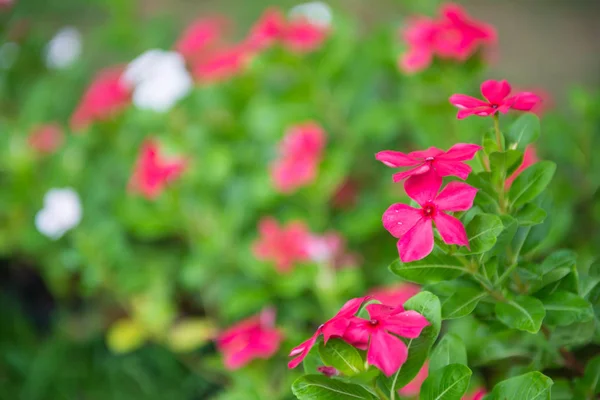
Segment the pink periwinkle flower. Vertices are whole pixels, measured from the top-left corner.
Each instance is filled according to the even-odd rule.
[[[495,29],[489,25],[473,19],[459,6],[455,4],[446,4],[441,7],[439,20],[426,17],[417,17],[410,20],[407,27],[402,31],[402,35],[409,47],[408,52],[400,56],[399,65],[402,70],[408,73],[415,73],[428,67],[435,56],[445,59],[450,59],[464,62],[482,47],[495,45],[497,38]]]
[[[382,219],[384,227],[395,237],[399,239],[397,245],[401,261],[405,263],[422,259],[431,253],[434,246],[433,221],[444,243],[462,246],[469,246],[468,238],[464,226],[461,221],[446,212],[466,211],[472,207],[477,189],[463,182],[451,182],[439,193],[442,183],[442,178],[435,174],[429,173],[416,176],[406,181],[405,189],[409,197],[418,203],[422,208],[414,208],[408,205],[399,203],[391,205],[384,213]]]
[[[272,45],[279,40],[286,27],[287,22],[282,12],[276,8],[270,8],[265,10],[261,16],[252,27],[246,41],[256,50],[262,50]]]
[[[380,304],[370,304],[365,307],[371,319],[353,318],[350,323],[344,335],[345,339],[357,342],[367,343],[367,362],[381,370],[386,376],[390,376],[398,370],[408,357],[408,350],[405,344],[398,336],[413,339],[419,337],[421,330],[430,324],[425,317],[415,311],[405,311],[403,307],[393,307]]]
[[[398,182],[403,180],[412,176],[418,176],[433,171],[438,175],[442,177],[449,176],[456,176],[465,180],[473,169],[463,161],[471,160],[482,147],[478,145],[472,144],[458,143],[445,152],[437,148],[433,147],[423,151],[416,151],[409,153],[387,150],[377,153],[375,157],[387,166],[394,168],[405,167],[410,167],[410,169],[394,174],[393,177],[394,182]]]
[[[326,139],[324,130],[317,124],[313,122],[302,123],[289,128],[279,146],[279,157],[271,166],[271,175],[274,186],[280,193],[290,193],[313,182],[316,177],[318,166],[320,162]]]
[[[98,73],[84,94],[71,118],[71,127],[76,130],[83,129],[93,122],[105,120],[109,119],[129,105],[131,100],[131,88],[128,87],[121,78],[122,72],[121,68],[110,68],[102,71]]]
[[[275,310],[271,308],[266,308],[260,314],[244,320],[227,329],[218,336],[216,340],[217,349],[223,354],[225,367],[230,370],[234,370],[242,367],[246,365],[254,359],[267,359],[274,355],[277,351],[283,338],[282,334],[275,326]]]
[[[351,321],[364,303],[369,300],[369,297],[353,298],[346,302],[335,316],[318,327],[314,335],[291,350],[289,357],[295,357],[288,364],[288,368],[294,368],[299,365],[308,354],[320,335],[322,334],[325,344],[331,337],[343,338]]]
[[[165,159],[160,153],[160,149],[158,143],[153,140],[146,140],[143,144],[131,178],[128,187],[132,192],[136,192],[149,199],[153,199],[159,196],[162,192],[167,184],[180,176],[186,168],[187,164],[185,160],[180,158],[170,159]]]
[[[326,264],[334,268],[355,267],[357,262],[357,256],[347,251],[344,237],[336,231],[332,231],[319,235],[311,234],[305,246],[310,259],[316,262]]]
[[[238,44],[225,46],[210,52],[197,59],[193,64],[191,68],[192,74],[199,83],[211,83],[220,82],[231,78],[237,75],[246,68],[253,54],[250,48],[243,42]]]
[[[529,92],[520,92],[511,96],[511,85],[505,80],[500,81],[488,80],[481,84],[481,92],[486,101],[462,94],[454,94],[449,98],[450,103],[458,108],[457,118],[462,119],[472,115],[483,116],[487,116],[494,115],[498,112],[505,114],[511,109],[523,111],[530,111],[541,102],[541,98],[536,94]]]
[[[487,393],[486,389],[480,388],[475,391],[469,394],[462,397],[461,400],[482,400],[483,398]]]
[[[411,397],[415,396],[419,394],[423,383],[428,376],[429,363],[430,362],[426,361],[417,374],[410,382],[400,389],[398,391],[399,394],[403,396]]]
[[[402,282],[400,283],[389,286],[375,288],[369,291],[369,296],[383,304],[395,307],[399,306],[403,306],[406,301],[421,291],[418,285],[406,282]]]
[[[539,160],[534,146],[530,145],[525,149],[523,160],[521,164],[514,172],[511,176],[506,179],[505,186],[508,190],[512,184],[519,174],[520,174],[526,169],[537,162]]]
[[[194,21],[186,28],[176,42],[175,46],[175,50],[185,58],[188,62],[192,62],[206,53],[216,48],[221,47],[223,39],[228,29],[229,22],[226,18],[219,16],[210,16],[212,17],[201,18]]]
[[[305,224],[300,221],[295,221],[291,222],[285,226],[281,225],[272,217],[265,217],[259,223],[258,229],[260,234],[260,238],[254,245],[254,253],[258,259],[272,261],[275,265],[276,269],[281,273],[286,273],[291,271],[296,263],[309,260],[309,255],[307,249],[307,244],[310,239],[310,234]]]
[[[64,133],[62,127],[56,123],[46,123],[48,124],[43,124],[36,127],[32,130],[28,138],[28,143],[31,148],[42,154],[52,154],[64,143]]]

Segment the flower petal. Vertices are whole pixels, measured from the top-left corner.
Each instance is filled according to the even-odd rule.
[[[418,337],[423,329],[430,324],[424,316],[415,311],[405,311],[394,315],[387,319],[384,324],[385,329],[400,336],[412,339]]]
[[[435,171],[431,170],[427,173],[412,176],[405,182],[404,187],[408,196],[422,206],[426,203],[434,200],[442,184],[442,179]]]
[[[428,172],[431,168],[429,163],[425,163],[415,168],[407,170],[407,171],[400,172],[393,175],[393,181],[396,183],[401,181],[411,176],[418,175]]]
[[[319,328],[312,337],[311,337],[304,342],[292,349],[289,355],[291,357],[297,356],[288,363],[288,368],[292,369],[299,365],[308,354],[315,343],[318,337],[321,332],[321,328]]]
[[[436,227],[443,240],[446,244],[454,244],[462,246],[469,246],[467,234],[463,224],[460,220],[443,212],[439,211],[434,217]]]
[[[472,170],[470,166],[459,161],[437,161],[435,167],[437,174],[443,177],[448,176],[456,176],[462,179],[466,179]]]
[[[529,92],[523,92],[516,95],[512,100],[512,108],[518,110],[525,111],[529,111],[538,104],[542,102],[542,98],[533,93]]]
[[[454,181],[449,183],[439,194],[435,200],[435,204],[440,210],[449,211],[465,211],[471,208],[478,189],[471,186],[463,182],[458,182]]]
[[[433,249],[434,244],[432,223],[431,219],[427,219],[423,218],[397,242],[397,246],[401,261],[405,263],[419,260],[430,254]]]
[[[489,106],[487,102],[467,95],[461,94],[453,94],[449,99],[450,103],[460,109],[471,109],[473,108]]]
[[[495,104],[501,104],[508,95],[510,94],[511,88],[510,84],[505,80],[500,81],[492,80],[487,80],[481,84],[481,93],[490,103]]]
[[[367,356],[367,362],[381,370],[388,377],[395,373],[407,359],[408,353],[407,347],[402,340],[388,333],[381,329],[372,333]]]
[[[405,73],[410,74],[418,72],[427,68],[431,64],[433,57],[433,53],[429,49],[422,47],[415,47],[410,49],[407,53],[405,53],[399,58],[398,63],[399,68]]]
[[[418,161],[408,155],[404,153],[397,151],[386,150],[384,151],[378,152],[375,156],[376,159],[380,161],[387,166],[395,168],[400,167],[414,166],[420,163]]]
[[[471,160],[475,155],[478,151],[482,149],[482,146],[477,145],[473,144],[463,143],[458,143],[451,147],[448,151],[441,155],[437,156],[437,160],[443,160],[447,161],[451,160],[456,161],[460,161]]]
[[[386,230],[395,237],[399,238],[415,225],[422,216],[420,210],[404,204],[397,203],[390,206],[384,213],[382,219],[383,225]]]

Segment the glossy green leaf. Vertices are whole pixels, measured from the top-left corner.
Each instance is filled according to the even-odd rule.
[[[429,364],[429,371],[431,372],[442,368],[452,364],[460,364],[467,365],[467,355],[465,345],[460,337],[451,333],[446,333],[436,345],[431,354]]]
[[[470,369],[466,366],[461,364],[450,364],[438,370],[431,372],[427,379],[423,383],[419,396],[420,400],[460,400],[462,396],[466,391],[468,387],[472,373]]]
[[[475,308],[481,299],[487,296],[487,292],[482,291],[481,289],[471,288],[462,288],[458,290],[442,303],[442,319],[453,319],[463,317],[470,314]]]
[[[459,252],[462,254],[476,254],[483,253],[491,249],[495,244],[498,236],[504,228],[501,220],[498,216],[491,214],[480,214],[475,216],[467,226],[466,229],[469,240],[469,250],[465,247],[461,247]]]
[[[517,212],[516,216],[515,216],[520,226],[529,226],[536,225],[542,223],[545,219],[547,215],[546,211],[542,208],[533,203],[527,203],[522,209]]]
[[[572,293],[564,291],[557,291],[548,296],[541,298],[543,304],[546,311],[546,315],[545,319],[548,324],[553,325],[562,325],[562,326],[590,321],[594,318],[594,314],[592,306],[588,301]]]
[[[343,382],[339,380],[329,378],[323,375],[306,375],[297,379],[292,385],[292,393],[300,400],[371,400],[375,399],[372,393],[360,385]]]
[[[537,140],[540,134],[540,123],[539,119],[535,114],[529,113],[524,113],[516,120],[505,134],[508,145],[510,148],[524,150],[527,145]]]
[[[574,251],[570,250],[559,250],[554,252],[545,258],[541,265],[536,269],[536,272],[543,275],[555,269],[564,268],[572,269],[571,268],[576,265],[577,255]]]
[[[539,372],[531,372],[499,382],[494,388],[491,395],[491,400],[551,400],[551,389],[553,380]]]
[[[463,264],[455,257],[433,253],[423,259],[418,261],[408,263],[404,263],[398,259],[391,264],[389,268],[395,274],[406,280],[422,284],[427,283],[453,279],[461,275],[465,270]]]
[[[493,182],[498,185],[504,183],[507,177],[509,177],[519,166],[522,162],[523,158],[523,154],[521,151],[513,150],[509,150],[505,152],[495,152],[490,155],[490,166]]]
[[[321,343],[318,350],[322,360],[325,365],[334,367],[345,375],[350,376],[358,374],[364,370],[364,362],[357,349],[340,339],[335,338],[328,340],[327,344]]]
[[[497,303],[495,307],[496,314],[499,320],[506,325],[512,328],[532,333],[538,333],[546,313],[544,307],[541,301],[535,298],[527,296],[520,296],[514,299],[503,302]]]
[[[541,161],[525,169],[515,180],[512,184],[509,191],[508,196],[511,208],[514,209],[518,208],[533,200],[543,192],[551,181],[556,169],[556,164],[549,161]]]

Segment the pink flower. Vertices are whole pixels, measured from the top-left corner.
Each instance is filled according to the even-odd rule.
[[[192,66],[192,74],[200,83],[210,83],[221,82],[237,75],[245,69],[252,55],[251,50],[245,43],[235,45],[231,45],[214,50],[203,56],[196,59]]]
[[[64,143],[64,134],[61,126],[56,123],[47,123],[34,128],[30,134],[28,139],[28,143],[30,147],[40,153],[47,154],[52,154]]]
[[[288,129],[283,140],[280,142],[279,157],[271,166],[271,175],[274,186],[279,192],[286,193],[290,193],[303,186],[310,184],[316,177],[318,165],[320,161],[325,144],[325,133],[319,125],[313,122],[307,122],[307,123],[296,125]]]
[[[201,18],[193,22],[185,30],[175,44],[175,50],[183,56],[187,61],[193,61],[197,58],[202,56],[206,52],[221,46],[223,37],[225,34],[228,26],[228,22],[225,18],[218,16]]]
[[[487,392],[484,388],[479,388],[479,389],[475,391],[470,394],[463,396],[461,400],[482,400],[483,398],[487,393]]]
[[[261,236],[254,246],[254,252],[257,258],[261,260],[268,260],[273,261],[277,270],[281,273],[286,273],[292,270],[295,263],[309,260],[309,255],[307,251],[307,243],[310,239],[310,235],[304,223],[299,221],[292,222],[285,226],[279,226],[278,222],[272,217],[267,217],[260,220],[258,229]]]
[[[418,72],[428,67],[435,56],[445,59],[451,59],[463,62],[474,54],[479,48],[496,44],[496,32],[494,28],[488,25],[472,19],[460,6],[453,4],[445,4],[440,11],[441,16],[438,20],[425,17],[418,17],[411,20],[402,32],[402,36],[409,46],[408,52],[401,56],[399,62],[400,68],[408,73]]]
[[[368,336],[367,362],[381,370],[388,377],[397,371],[406,360],[408,355],[407,347],[398,336],[409,338],[417,338],[421,332],[430,323],[422,315],[414,311],[406,311],[401,307],[392,307],[380,304],[370,304],[365,307],[371,319],[354,318],[348,327],[347,337],[361,337]]]
[[[446,212],[466,211],[471,208],[477,189],[463,182],[451,182],[438,194],[442,184],[442,178],[435,174],[429,173],[413,177],[405,182],[405,189],[409,197],[417,202],[421,206],[420,210],[404,204],[394,204],[385,211],[382,219],[384,227],[395,237],[399,239],[397,243],[400,259],[405,263],[422,259],[432,252],[434,245],[432,222],[434,221],[444,243],[469,247],[467,235],[463,224],[456,218],[447,214]]]
[[[397,391],[400,395],[410,397],[418,395],[421,389],[422,384],[428,376],[429,361],[426,361],[413,380]]]
[[[510,84],[506,81],[487,80],[481,84],[481,92],[486,101],[462,94],[455,94],[450,97],[450,103],[460,109],[458,110],[457,119],[462,119],[471,115],[484,116],[494,115],[498,112],[505,114],[511,109],[525,111],[529,111],[541,102],[541,98],[535,94],[530,92],[521,92],[509,97],[511,90]]]
[[[522,164],[517,168],[511,176],[506,179],[505,184],[506,189],[510,188],[513,182],[517,177],[521,173],[530,166],[536,163],[538,160],[537,154],[534,145],[528,145],[524,153]]]
[[[274,44],[282,36],[286,26],[286,21],[284,16],[281,11],[275,8],[268,8],[253,26],[246,40],[253,49],[258,50],[262,50]]]
[[[403,306],[406,301],[415,295],[420,292],[420,287],[414,284],[403,282],[390,286],[375,288],[369,292],[369,296],[384,304],[395,307],[399,306]]]
[[[122,70],[118,68],[112,68],[100,72],[96,76],[84,94],[79,104],[71,117],[71,127],[76,130],[82,129],[94,122],[109,119],[129,105],[131,97],[131,92],[130,88],[126,86],[121,78]]]
[[[446,152],[434,147],[428,149],[423,151],[417,151],[406,154],[401,152],[388,150],[380,152],[376,154],[375,158],[391,168],[406,167],[411,167],[411,169],[394,174],[393,178],[394,182],[398,182],[412,176],[418,176],[433,170],[438,175],[442,177],[449,176],[456,176],[462,179],[466,179],[471,171],[471,167],[463,162],[471,160],[482,147],[477,145],[460,143],[453,146]]]
[[[267,359],[274,355],[277,351],[283,338],[282,333],[274,327],[275,317],[275,310],[268,308],[263,310],[260,314],[244,320],[231,327],[220,334],[216,340],[216,345],[219,351],[223,354],[225,367],[230,370],[234,370],[244,366],[256,358]]]
[[[317,371],[328,377],[336,376],[339,375],[339,371],[336,368],[328,366],[321,366],[317,368]]]
[[[306,244],[306,250],[309,256],[309,258],[318,263],[324,263],[334,268],[353,267],[356,265],[356,255],[347,252],[345,241],[341,234],[333,231],[320,235],[310,235],[310,236]]]
[[[322,334],[325,344],[332,337],[343,338],[353,317],[359,310],[364,302],[368,301],[369,297],[353,298],[345,303],[337,314],[319,327],[313,336],[291,350],[289,356],[294,357],[288,364],[288,368],[294,368],[299,365],[308,354],[315,343],[319,335]]]
[[[182,159],[177,159],[165,160],[160,154],[158,143],[153,140],[146,140],[141,148],[140,154],[135,166],[134,171],[129,183],[129,189],[140,194],[149,199],[153,199],[160,195],[167,184],[180,176],[186,167],[186,162]]]

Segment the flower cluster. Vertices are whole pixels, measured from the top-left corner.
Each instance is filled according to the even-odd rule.
[[[332,338],[340,338],[356,348],[367,351],[367,362],[381,370],[385,375],[389,376],[396,372],[406,360],[408,356],[408,349],[400,337],[411,338],[416,338],[429,323],[425,317],[414,311],[407,311],[401,306],[394,307],[381,304],[369,304],[365,307],[369,315],[369,319],[365,319],[355,316],[361,308],[371,297],[363,297],[349,300],[335,316],[320,326],[313,336],[290,351],[290,357],[294,357],[288,364],[288,368],[296,368],[308,354],[321,334],[325,343]]]
[[[465,183],[455,181],[451,182],[440,192],[444,176],[455,176],[465,180],[472,169],[463,162],[472,159],[481,146],[461,143],[454,146],[446,152],[433,147],[423,151],[416,151],[407,154],[395,151],[381,151],[375,157],[389,167],[412,167],[412,168],[394,175],[394,182],[405,180],[404,187],[407,195],[422,208],[416,208],[400,203],[394,204],[385,211],[382,219],[384,227],[395,237],[399,239],[397,243],[400,258],[404,263],[419,260],[430,254],[434,246],[433,221],[443,241],[447,244],[455,244],[461,246],[469,246],[468,238],[462,222],[447,212],[465,211],[471,208],[477,189]]]
[[[466,60],[482,47],[494,45],[496,41],[496,32],[493,27],[484,23],[471,19],[460,6],[453,4],[446,4],[441,7],[439,19],[434,19],[422,16],[414,18],[409,22],[407,27],[402,30],[402,35],[408,46],[408,51],[400,57],[399,66],[404,72],[411,73],[418,72],[428,67],[436,56],[442,59],[456,60],[462,62]]]

